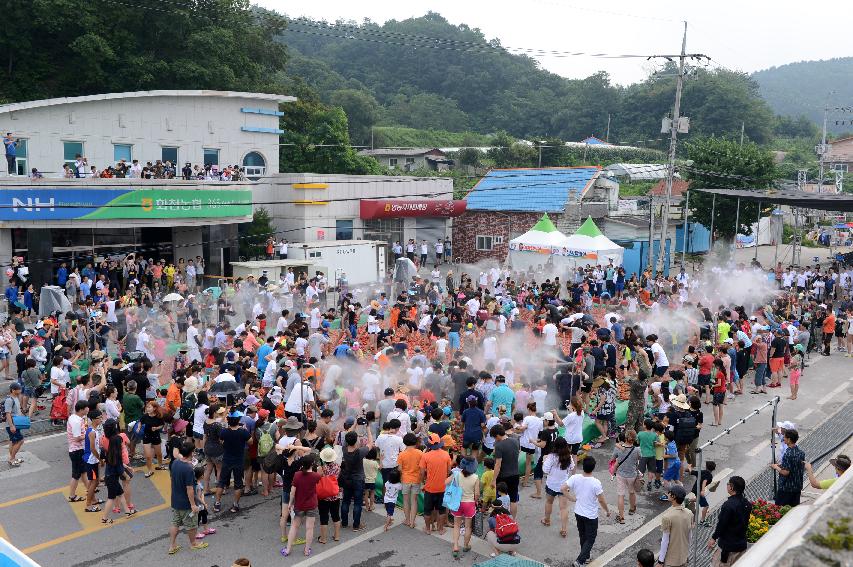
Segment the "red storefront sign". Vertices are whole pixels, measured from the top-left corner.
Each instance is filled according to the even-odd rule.
[[[376,200],[362,199],[360,203],[360,219],[367,220],[386,218],[417,217],[453,217],[458,216],[465,212],[467,204],[466,200],[417,200],[395,199],[380,199]]]

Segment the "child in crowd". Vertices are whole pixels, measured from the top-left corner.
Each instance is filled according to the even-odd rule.
[[[716,465],[714,461],[706,461],[705,468],[700,474],[695,470],[690,472],[691,475],[698,476],[697,480],[693,490],[694,494],[697,494],[698,504],[701,509],[701,515],[700,526],[708,526],[711,524],[706,520],[709,510],[709,505],[706,497],[706,493],[713,481],[713,473],[716,469]]]
[[[654,424],[654,430],[657,435],[657,439],[655,443],[655,455],[656,465],[654,486],[656,490],[662,488],[661,477],[663,472],[664,464],[664,455],[667,442],[664,433],[665,429],[664,424],[657,420]]]
[[[377,476],[380,466],[378,459],[378,452],[376,448],[372,446],[365,456],[363,462],[364,475],[365,479],[364,484],[364,506],[367,511],[373,511],[375,502],[375,485]]]
[[[669,487],[673,485],[681,485],[680,478],[681,465],[675,441],[675,435],[673,430],[667,429],[664,433],[667,442],[664,457],[664,472],[662,476],[664,487],[668,492]],[[660,496],[660,501],[668,501],[668,495],[665,493]]]
[[[383,500],[387,517],[384,529],[387,532],[393,524],[393,518],[397,501],[402,485],[400,481],[401,477],[400,472],[395,469],[389,473],[389,477],[384,484],[384,493]]]
[[[484,469],[485,469],[480,479],[481,483],[482,506],[483,510],[487,509],[489,505],[495,498],[496,492],[492,485],[494,478],[495,459],[488,457],[483,460]]]
[[[508,509],[510,508],[510,498],[508,494],[508,487],[505,482],[499,482],[496,484],[496,488],[498,495],[496,500],[500,501],[502,507]]]
[[[653,481],[656,476],[656,463],[655,446],[658,439],[658,435],[654,429],[654,422],[648,418],[644,420],[644,430],[638,433],[637,438],[639,443],[640,457],[638,465],[639,473],[642,475],[648,491],[652,490]]]
[[[205,500],[205,493],[203,483],[204,467],[199,466],[194,469],[196,482],[195,491],[196,504],[201,508],[198,513],[198,527],[196,539],[200,540],[208,535],[212,535],[216,533],[216,529],[210,527],[208,513]]]

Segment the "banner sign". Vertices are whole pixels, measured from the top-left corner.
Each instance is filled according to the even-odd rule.
[[[83,189],[43,188],[39,187],[25,190],[0,190],[0,221],[64,220],[85,219],[167,219],[252,216],[252,194],[250,190],[128,189]]]
[[[417,200],[395,199],[361,199],[360,204],[360,219],[367,220],[386,218],[419,217],[453,217],[458,216],[465,212],[468,202],[464,200]]]
[[[509,242],[509,251],[533,252],[536,253],[590,260],[598,260],[598,255],[596,252],[590,251],[575,250],[562,247],[545,247],[520,243],[515,243]]]

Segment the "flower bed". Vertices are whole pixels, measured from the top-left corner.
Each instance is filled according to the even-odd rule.
[[[792,508],[789,506],[780,506],[762,499],[758,499],[752,503],[753,507],[748,524],[747,537],[748,542],[754,543],[761,537]]]

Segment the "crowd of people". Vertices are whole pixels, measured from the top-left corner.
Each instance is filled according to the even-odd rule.
[[[685,565],[693,516],[683,505],[695,501],[705,522],[716,463],[696,469],[696,446],[704,427],[717,427],[738,398],[771,393],[786,382],[795,400],[809,353],[816,348],[830,356],[833,335],[839,352],[852,353],[846,323],[853,314],[848,273],[836,267],[808,269],[805,282],[782,269],[771,283],[762,270],[728,265],[724,277],[762,282],[748,306],[720,299],[712,274],[626,277],[617,266],[597,266],[570,273],[567,282],[537,272],[495,267],[454,277],[414,276],[408,287],[379,283],[374,289],[332,291],[323,276],[285,270],[280,276],[239,279],[223,288],[202,289],[203,259],[172,264],[133,254],[123,261],[60,269],[56,276],[72,304],[72,311],[39,317],[17,306],[0,334],[0,370],[16,383],[3,410],[11,443],[9,464],[19,466],[23,419],[44,411],[67,428],[71,474],[67,497],[110,524],[116,514],[134,515],[132,465],[144,465],[145,477],[170,471],[172,520],[168,553],[179,553],[178,534],[185,530],[190,550],[205,548],[223,514],[239,512],[244,494],[280,500],[282,556],[339,541],[342,529],[364,530],[363,512],[382,500],[386,531],[397,521],[427,533],[451,531],[454,558],[470,551],[472,534],[482,531],[494,555],[523,551],[519,507],[542,507],[541,529],[549,529],[556,506],[561,539],[576,533],[581,547],[573,565],[589,562],[602,513],[620,524],[636,512],[640,497],[669,506],[661,523],[664,539],[655,558],[665,565]],[[728,478],[729,497],[711,543],[719,565],[731,565],[746,548],[744,517],[750,517],[742,477]],[[798,447],[796,426],[780,423],[777,504],[798,505],[809,459]],[[596,474],[606,466],[615,480],[616,509]],[[101,503],[95,491],[103,476],[107,501]],[[816,292],[816,282],[827,277],[836,283]],[[12,279],[6,297],[24,293]],[[530,486],[533,492],[522,502],[521,489]]]

